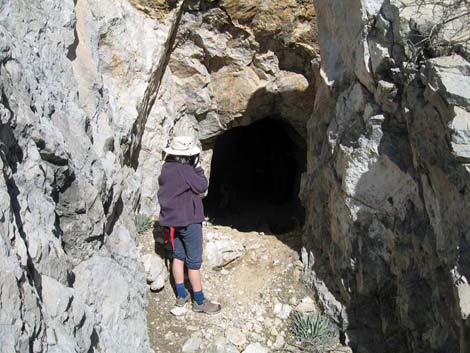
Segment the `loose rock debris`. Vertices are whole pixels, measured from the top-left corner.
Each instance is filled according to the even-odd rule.
[[[294,310],[309,312],[317,310],[312,293],[301,281],[303,266],[299,258],[301,239],[300,230],[281,235],[273,235],[255,232],[240,232],[229,227],[208,225],[204,227],[205,241],[205,256],[202,271],[204,291],[207,297],[222,304],[222,312],[216,315],[206,315],[192,312],[191,302],[182,307],[175,307],[175,294],[172,286],[168,281],[162,291],[149,293],[148,326],[152,346],[156,353],[198,352],[209,353],[272,352],[292,348],[288,342],[292,341],[289,326],[289,315]],[[141,246],[141,253],[160,252],[162,247],[158,238],[156,242],[151,231],[143,235]]]

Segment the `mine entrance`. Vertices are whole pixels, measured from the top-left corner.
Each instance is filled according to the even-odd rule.
[[[280,119],[274,118],[267,118],[247,126],[234,128],[217,137],[213,151],[209,191],[207,196],[204,200],[206,212],[212,223],[231,226],[243,231],[254,230],[272,233],[284,233],[302,225],[304,221],[304,210],[298,197],[301,175],[305,170],[306,151],[304,139],[288,124]]]

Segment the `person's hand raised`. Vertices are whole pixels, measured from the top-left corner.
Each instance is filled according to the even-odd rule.
[[[192,158],[194,158],[193,161],[193,166],[196,168],[201,167],[200,155],[197,155]]]

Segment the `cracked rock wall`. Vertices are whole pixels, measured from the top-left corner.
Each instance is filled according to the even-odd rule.
[[[235,1],[59,0],[0,0],[0,163],[2,171],[0,193],[0,349],[1,353],[22,352],[150,352],[146,323],[146,287],[143,267],[137,251],[134,215],[140,213],[153,217],[159,213],[156,197],[162,147],[170,136],[179,133],[193,134],[204,146],[204,165],[208,174],[214,138],[232,126],[245,125],[266,116],[287,119],[302,137],[307,135],[306,122],[312,110],[316,48],[313,4],[302,1]]]
[[[154,20],[137,10],[126,1],[62,0],[40,1],[0,1],[0,161],[2,173],[0,180],[1,239],[0,250],[0,351],[5,353],[18,352],[151,352],[146,331],[146,285],[142,267],[137,256],[133,215],[140,197],[140,178],[126,161],[126,152],[133,146],[133,128],[149,81],[160,59],[164,54],[174,15],[172,9],[162,20]]]
[[[458,1],[430,2],[382,0],[374,1],[316,1],[322,62],[320,75],[324,84],[319,84],[313,114],[308,123],[308,169],[303,178],[302,195],[307,212],[303,256],[308,281],[316,290],[321,303],[343,328],[346,342],[357,352],[468,352],[470,341],[469,302],[469,269],[470,221],[468,190],[470,179],[469,169],[470,67],[468,52],[468,5]],[[462,15],[450,21],[449,13]],[[437,23],[443,23],[438,33],[434,33]]]
[[[272,0],[263,2],[225,0],[221,1],[187,0],[184,9],[173,46],[157,97],[147,119],[140,152],[138,156],[138,172],[142,179],[142,193],[139,212],[149,215],[158,215],[158,207],[156,203],[158,170],[161,166],[162,148],[170,136],[177,134],[190,134],[202,143],[203,150],[202,159],[206,175],[210,175],[210,164],[215,138],[232,127],[246,125],[264,118],[273,117],[285,120],[299,133],[294,139],[306,138],[306,123],[311,114],[315,95],[315,77],[318,47],[316,37],[315,14],[312,3],[299,0],[280,1]]]
[[[151,352],[146,331],[146,289],[144,273],[136,248],[135,212],[151,216],[158,214],[156,195],[162,148],[170,136],[181,133],[191,134],[201,142],[207,175],[215,138],[228,129],[268,117],[285,119],[308,144],[307,172],[303,175],[301,195],[307,212],[303,256],[307,279],[317,291],[320,302],[345,330],[344,340],[358,352],[467,352],[469,341],[470,290],[469,275],[470,209],[467,205],[470,157],[470,83],[465,8],[438,7],[428,2],[385,0],[315,0],[316,13],[311,2],[300,0],[275,1],[51,0],[0,0],[0,230],[0,351],[5,352]],[[319,73],[314,25],[317,12],[322,59]],[[458,16],[432,36],[436,23],[449,15],[449,8]]]

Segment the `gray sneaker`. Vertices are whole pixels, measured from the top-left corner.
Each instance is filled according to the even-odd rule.
[[[183,298],[179,297],[176,298],[176,301],[175,306],[179,307],[183,307],[190,299],[190,295],[191,294],[187,293],[187,296]]]
[[[221,310],[221,305],[216,303],[214,303],[206,299],[205,299],[202,305],[197,304],[197,302],[193,302],[193,310],[194,312],[210,314],[216,314],[220,312]]]

